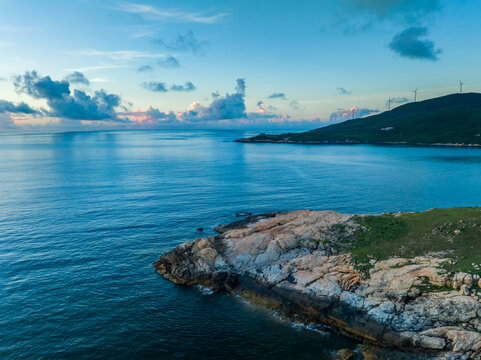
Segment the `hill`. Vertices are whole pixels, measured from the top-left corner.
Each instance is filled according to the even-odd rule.
[[[300,133],[289,133],[278,135],[261,134],[251,138],[240,139],[239,142],[270,142],[293,143],[326,144],[354,144],[358,143],[375,144],[445,145],[472,146],[481,146],[481,93],[467,93],[465,94],[454,94],[400,106],[392,110],[364,118],[355,119]]]

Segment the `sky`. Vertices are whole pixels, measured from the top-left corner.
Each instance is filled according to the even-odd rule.
[[[139,1],[95,0],[0,0],[0,130],[138,129],[199,128],[266,129],[308,129],[386,110],[389,97],[393,108],[413,100],[413,89],[418,89],[418,100],[459,92],[458,82],[463,80],[465,93],[481,91],[481,21],[481,2],[474,0],[320,0],[316,1],[272,0],[202,0],[143,0]]]

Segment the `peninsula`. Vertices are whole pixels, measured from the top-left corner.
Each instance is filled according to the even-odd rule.
[[[162,255],[153,266],[164,278],[180,285],[199,286],[215,291],[226,291],[255,304],[274,309],[288,318],[307,324],[324,324],[381,348],[389,347],[414,356],[419,359],[481,359],[481,254],[478,249],[481,236],[481,208],[453,208],[449,209],[433,209],[425,212],[370,215],[353,215],[327,211],[292,211],[251,216],[231,224],[217,227],[218,235],[189,241]]]
[[[253,143],[265,143],[334,144],[389,144],[414,145],[481,146],[481,93],[467,93],[465,94],[454,94],[423,101],[409,103],[379,114],[347,121],[300,133],[289,133],[278,135],[261,134],[253,137],[237,140],[238,142]]]

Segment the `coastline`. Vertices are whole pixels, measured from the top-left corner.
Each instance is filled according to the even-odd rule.
[[[277,141],[271,140],[252,140],[249,138],[240,139],[234,140],[234,142],[243,143],[264,143],[300,145],[362,145],[385,146],[415,147],[437,147],[460,148],[481,148],[481,144],[467,144],[459,143],[461,144],[447,143],[421,143],[399,142],[372,142],[350,141],[341,141],[337,142],[333,141],[324,141],[320,142],[308,141],[299,141],[281,140]]]
[[[332,326],[344,333],[377,346],[391,346],[416,355],[440,359],[481,359],[481,299],[478,292],[479,275],[447,269],[445,265],[452,265],[453,259],[444,252],[430,252],[412,257],[392,256],[386,259],[369,257],[366,264],[359,262],[359,254],[349,247],[349,242],[363,230],[358,221],[367,215],[342,214],[331,211],[315,211],[306,210],[253,216],[217,229],[219,235],[187,242],[161,256],[153,266],[163,277],[179,285],[200,286],[216,291],[225,291],[258,305],[276,310],[288,317],[307,324],[323,324]],[[414,216],[421,213],[402,213],[393,217]],[[481,212],[477,207],[468,211]]]

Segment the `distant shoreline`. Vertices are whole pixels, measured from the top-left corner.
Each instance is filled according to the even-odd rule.
[[[280,140],[277,141],[273,140],[254,140],[247,138],[240,139],[234,140],[234,142],[243,143],[276,143],[283,144],[306,145],[365,145],[388,146],[415,147],[438,147],[461,148],[481,148],[481,144],[467,144],[437,143],[420,143],[398,142],[372,142],[350,141],[341,141],[337,142],[329,141],[302,141]]]

